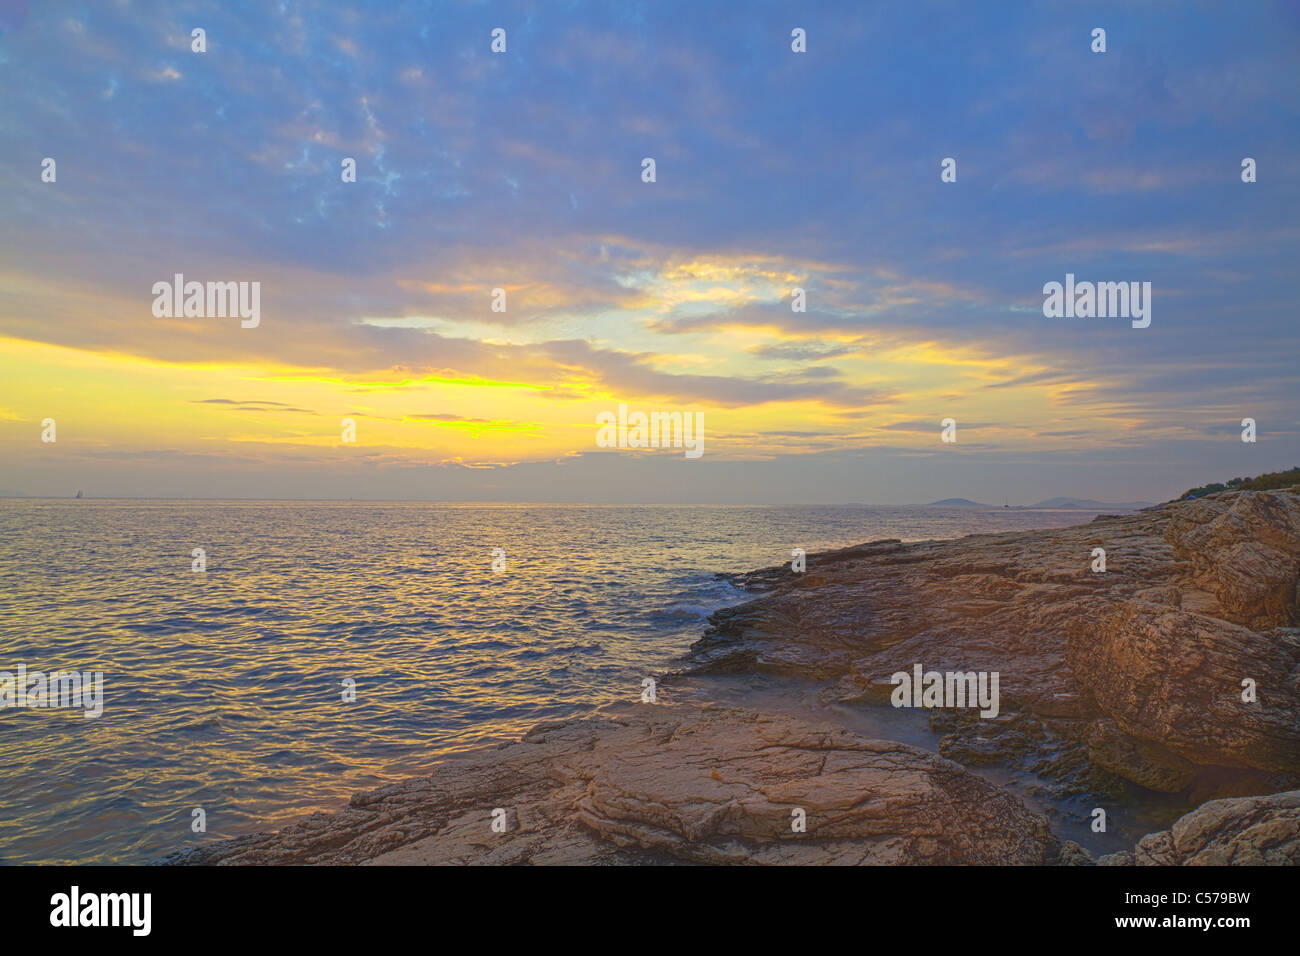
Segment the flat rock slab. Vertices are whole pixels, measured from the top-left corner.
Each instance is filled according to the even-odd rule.
[[[625,733],[600,742],[588,759],[573,767],[587,785],[578,807],[581,822],[607,840],[702,863],[878,864],[1042,864],[1056,859],[1060,848],[1043,818],[1027,810],[1017,799],[951,761],[904,744],[867,739],[848,732],[823,730],[783,717],[733,711],[707,719],[679,713],[649,714]],[[806,821],[806,832],[793,832],[796,818]]]
[[[1056,862],[1061,849],[1046,820],[1011,795],[951,761],[907,745],[817,727],[789,718],[723,708],[657,705],[619,705],[593,717],[535,729],[518,743],[443,765],[430,777],[358,796],[339,814],[318,814],[277,834],[261,834],[200,848],[166,862],[197,864],[375,863],[379,864],[608,863],[682,862],[739,864],[1040,864]],[[493,831],[494,809],[505,822],[505,832]],[[807,830],[797,833],[793,824],[801,817]]]

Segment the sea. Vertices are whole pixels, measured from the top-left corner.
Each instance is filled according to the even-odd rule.
[[[539,722],[577,715],[616,699],[639,699],[643,677],[675,671],[714,611],[752,597],[721,575],[788,563],[794,547],[813,552],[887,538],[918,540],[1086,523],[1096,512],[965,507],[584,505],[328,501],[0,499],[0,670],[103,672],[102,715],[88,718],[83,709],[0,709],[0,863],[146,863],[202,842],[278,827],[315,811],[340,809],[352,793],[424,772],[441,759],[517,737]],[[196,809],[202,809],[206,832],[195,832]]]

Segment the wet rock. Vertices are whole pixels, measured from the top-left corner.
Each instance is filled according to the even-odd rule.
[[[1135,861],[1134,854],[1128,851],[1120,851],[1103,855],[1097,858],[1096,863],[1099,866],[1130,866],[1135,865]]]
[[[1164,792],[1179,792],[1189,786],[1197,774],[1198,766],[1156,743],[1126,735],[1113,720],[1104,718],[1091,722],[1087,744],[1088,755],[1098,766],[1121,775],[1149,789]]]
[[[1065,841],[1062,847],[1058,863],[1065,866],[1090,866],[1096,864],[1091,855],[1085,848],[1072,841]]]

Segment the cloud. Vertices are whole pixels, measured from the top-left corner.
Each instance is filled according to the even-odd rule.
[[[307,409],[292,406],[282,402],[266,401],[242,401],[220,398],[193,400],[191,404],[212,404],[227,405],[242,411],[268,411],[302,413],[315,415],[317,412]]]
[[[911,456],[937,427],[936,407],[981,423],[1008,461],[1028,441],[1103,448],[1196,437],[1213,421],[1283,421],[1300,399],[1292,358],[1300,347],[1293,311],[1300,145],[1293,87],[1296,19],[1285,7],[1252,6],[1227,19],[1195,8],[1173,22],[1157,7],[1131,5],[1107,15],[1112,51],[1100,57],[1051,5],[1013,18],[948,3],[807,10],[810,54],[791,55],[783,16],[770,6],[703,9],[682,1],[642,8],[582,4],[514,18],[508,57],[490,54],[478,8],[452,4],[432,23],[422,5],[398,1],[374,17],[343,6],[302,15],[281,5],[204,7],[209,53],[189,52],[192,12],[169,8],[144,18],[123,3],[69,16],[38,5],[6,17],[1,104],[0,333],[15,356],[0,367],[0,429],[43,417],[28,408],[76,400],[92,410],[120,398],[137,447],[200,441],[183,432],[159,438],[150,393],[108,384],[146,377],[169,407],[273,414],[206,416],[203,441],[227,441],[226,427],[284,429],[310,445],[312,416],[358,404],[387,445],[364,460],[378,468],[416,468],[419,461],[505,462],[512,456],[563,460],[590,408],[621,399],[706,409],[728,455],[873,446],[889,435]],[[1041,286],[1070,272],[1085,278],[1152,281],[1155,305],[1151,329],[1044,319]],[[262,324],[253,331],[219,319],[154,319],[149,289],[174,274],[262,282]],[[1172,444],[1170,469],[1202,467],[1194,445]],[[238,440],[274,458],[288,443],[242,432]],[[32,158],[57,157],[58,183],[41,182]],[[1239,182],[1244,154],[1259,159],[1259,183]],[[957,158],[958,182],[939,182],[939,159]],[[642,157],[656,157],[658,182],[640,181]],[[342,158],[357,160],[357,182],[341,182]],[[198,395],[263,394],[267,400],[193,399]],[[491,289],[507,290],[507,311],[491,311]],[[790,310],[792,289],[806,291],[807,312]]]

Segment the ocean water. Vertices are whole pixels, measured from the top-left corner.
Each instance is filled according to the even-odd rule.
[[[142,862],[195,844],[282,825],[315,810],[338,809],[353,792],[419,773],[449,754],[516,737],[538,721],[568,717],[615,699],[638,699],[643,677],[675,669],[713,611],[749,597],[715,575],[787,563],[793,546],[815,551],[883,538],[914,540],[1085,522],[1093,512],[950,508],[672,506],[0,499],[0,671],[103,671],[104,710],[95,720],[74,709],[0,709],[0,862]],[[205,809],[208,833],[191,832],[191,810]],[[193,548],[206,550],[206,572],[191,571]],[[505,572],[492,571],[494,548],[505,551]],[[356,701],[342,700],[347,679],[355,681]]]

